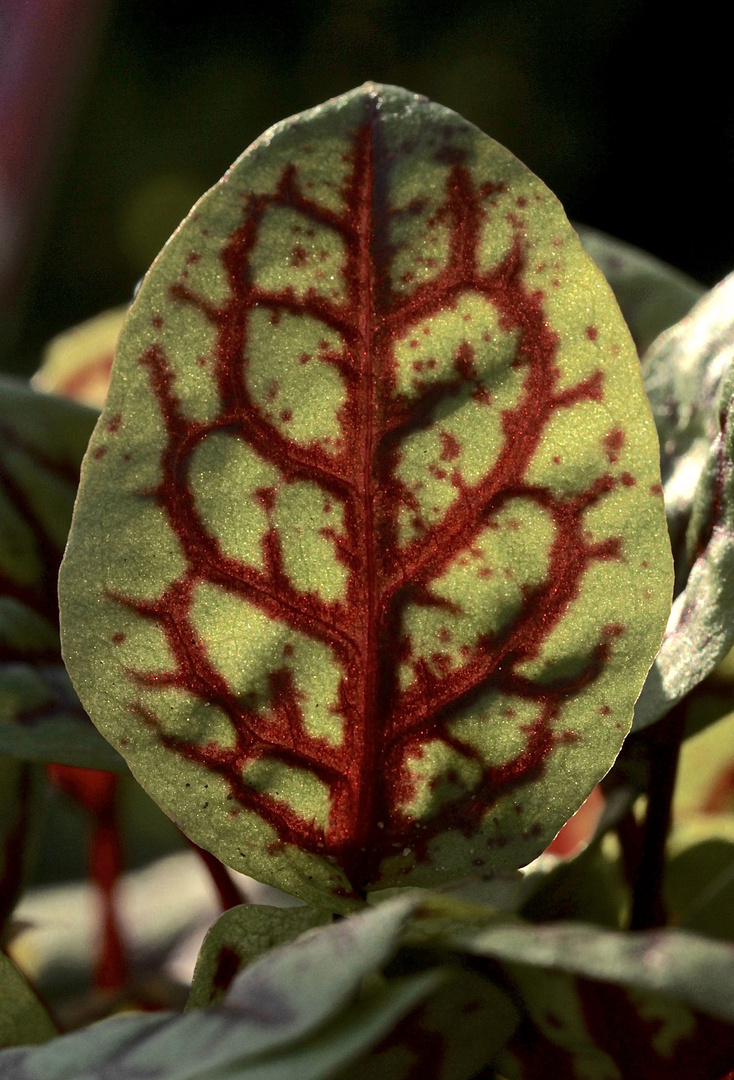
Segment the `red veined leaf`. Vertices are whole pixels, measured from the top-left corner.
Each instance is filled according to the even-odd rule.
[[[194,209],[153,265],[123,327],[106,405],[88,452],[60,585],[65,657],[82,702],[146,788],[196,842],[230,865],[312,902],[346,910],[375,887],[433,884],[480,869],[525,864],[541,851],[614,761],[669,612],[671,577],[654,431],[632,343],[607,284],[585,254],[553,195],[511,154],[450,111],[397,88],[368,85],[267,131]]]

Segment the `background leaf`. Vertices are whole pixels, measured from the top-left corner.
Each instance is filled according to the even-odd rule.
[[[271,949],[292,940],[307,930],[331,921],[331,913],[309,907],[281,908],[255,904],[245,904],[224,912],[209,930],[198,957],[187,1007],[191,1008],[214,1004],[224,996],[236,974],[254,960]]]
[[[691,278],[644,251],[602,232],[587,226],[575,225],[584,248],[604,274],[614,293],[641,356],[664,330],[681,320],[704,294],[705,289]]]
[[[349,911],[369,889],[441,882],[478,868],[522,865],[539,853],[609,767],[629,726],[632,708],[668,614],[670,577],[655,441],[632,344],[608,289],[548,190],[509,153],[451,112],[399,89],[368,85],[268,131],[198,205],[164,249],[138,293],[123,331],[105,410],[91,444],[61,580],[65,658],[83,703],[144,785],[194,840],[229,864],[318,905]]]
[[[496,1064],[507,1080],[544,1080],[548,1077],[598,1077],[607,1080],[622,1080],[631,1075],[637,1080],[716,1080],[726,1076],[731,1060],[732,1026],[694,1012],[683,1004],[659,994],[575,978],[565,973],[511,965],[508,972],[527,1012],[508,1047],[499,1057]]]
[[[96,408],[101,408],[105,399],[117,341],[128,307],[119,307],[101,313],[93,318],[58,335],[49,343],[44,351],[40,368],[33,377],[32,383],[37,389],[57,394]]]
[[[99,737],[81,706],[60,660],[56,579],[72,515],[80,464],[96,419],[96,412],[53,396],[35,391],[19,380],[0,379],[0,752],[28,760],[121,770],[126,767],[119,754]]]
[[[643,374],[661,439],[663,483],[678,580],[682,589],[674,603],[663,641],[635,709],[634,730],[639,730],[663,716],[723,660],[734,643],[734,443],[734,414],[732,407],[734,384],[734,347],[731,341],[734,274],[709,293],[682,323],[665,333],[643,361]]]
[[[48,1014],[21,974],[12,962],[0,950],[0,1049],[17,1045],[43,1043],[57,1034],[56,1029]],[[0,1069],[2,1060],[0,1055]]]
[[[503,961],[556,970],[639,990],[662,993],[706,1014],[734,1024],[734,946],[677,930],[622,933],[580,923],[568,922],[541,926],[519,925],[494,926],[462,939],[458,934],[454,944],[476,954]]]

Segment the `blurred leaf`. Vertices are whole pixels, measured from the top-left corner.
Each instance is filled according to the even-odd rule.
[[[39,804],[40,794],[38,777],[29,766],[0,753],[0,948],[5,937],[6,922],[27,879],[33,857],[41,808]]]
[[[224,996],[236,974],[243,968],[271,949],[292,940],[307,930],[331,921],[331,913],[310,907],[280,908],[254,904],[245,904],[224,912],[209,930],[202,946],[196,965],[187,1008],[216,1004]]]
[[[633,730],[639,730],[661,718],[723,660],[734,642],[734,366],[734,274],[709,293],[683,322],[663,335],[644,359],[643,372],[660,436],[665,499],[679,578],[682,558],[689,569],[684,589],[675,600],[663,641],[636,706]],[[683,526],[687,526],[686,551],[679,535]]]
[[[112,1018],[52,1041],[42,1050],[24,1049],[0,1051],[0,1075],[13,1080],[99,1080],[114,1076],[115,1080],[140,1080],[142,1075],[162,1080],[300,1080],[327,1080],[341,1067],[362,1056],[441,982],[441,972],[432,971],[399,981],[367,996],[307,1038],[282,1046],[277,1038],[284,1018],[268,1000],[253,1001],[246,1009],[235,1004],[183,1014],[136,1015]],[[251,1052],[252,1037],[260,1035],[265,1026],[271,1034],[271,1051],[265,1055]]]
[[[104,312],[87,321],[60,334],[49,343],[44,352],[40,368],[33,377],[32,384],[39,390],[54,393],[100,409],[105,401],[116,344],[127,310],[126,306]]]
[[[0,1048],[31,1044],[44,1043],[58,1033],[47,1012],[14,964],[0,951]],[[0,1075],[5,1076],[2,1065],[2,1055],[0,1055]]]
[[[705,289],[695,281],[648,253],[599,231],[585,226],[575,225],[582,245],[604,274],[612,289],[640,354],[644,352],[662,332],[683,318],[704,293]]]
[[[100,737],[83,710],[60,661],[56,578],[72,515],[80,464],[96,419],[94,411],[33,389],[19,380],[0,378],[0,752],[24,759],[120,770],[126,768],[120,756]]]
[[[84,711],[62,664],[31,664],[8,662],[0,664],[0,753],[26,760],[121,772],[128,772],[123,757],[100,735]]]
[[[65,658],[84,705],[151,794],[194,840],[228,864],[313,903],[347,913],[372,889],[444,883],[482,867],[517,867],[539,853],[614,761],[668,613],[671,579],[655,441],[636,356],[612,295],[548,190],[508,152],[449,110],[397,88],[368,85],[271,128],[196,206],[150,268],[124,325],[103,417],[90,448],[61,580]]]
[[[517,996],[527,1013],[508,1046],[496,1063],[508,1080],[581,1080],[711,1080],[726,1080],[732,1060],[733,1026],[697,1013],[681,1003],[658,993],[577,979],[566,973],[510,964],[507,968]]]
[[[666,865],[664,888],[666,907],[677,924],[687,930],[718,939],[734,942],[734,820],[731,820],[732,838],[726,839],[715,835],[715,824],[712,830],[712,836],[678,849],[669,859]]]
[[[416,1077],[429,1077],[433,1080],[469,1080],[483,1066],[490,1062],[511,1036],[519,1021],[519,1014],[508,996],[487,980],[474,973],[457,968],[423,1004],[402,1020],[390,1034],[363,1059],[338,1076],[335,1080],[412,1080]]]
[[[682,746],[676,778],[673,806],[674,821],[680,823],[696,814],[719,815],[727,812],[734,815],[734,711],[684,741]]]
[[[149,1071],[163,1080],[191,1080],[226,1076],[231,1080],[323,1080],[373,1047],[407,1014],[448,978],[450,973],[437,970],[387,982],[379,977],[365,985],[365,976],[376,975],[395,950],[403,926],[418,898],[402,896],[340,922],[314,930],[294,942],[271,951],[236,976],[221,1007],[191,1010],[182,1016],[134,1016],[106,1021],[53,1042],[49,1053],[39,1057],[35,1051],[0,1055],[0,1076],[14,1067],[19,1078],[43,1075],[46,1080],[74,1080],[114,1075],[117,1080],[132,1080]]]
[[[532,920],[579,920],[617,929],[622,927],[629,903],[629,897],[619,859],[619,853],[615,837],[611,835],[596,843],[590,843],[572,859],[560,861],[555,867],[544,873],[531,874],[529,884],[534,886],[532,894],[522,909],[523,917]]]
[[[503,925],[487,928],[474,935],[457,935],[454,947],[503,962],[559,971],[624,987],[663,994],[711,1016],[734,1023],[734,946],[682,931],[670,930],[624,933],[572,922],[537,926],[525,924]]]

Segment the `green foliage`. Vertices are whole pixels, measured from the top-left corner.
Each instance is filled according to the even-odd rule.
[[[698,301],[698,287],[650,257],[586,229],[581,240],[603,268],[642,354],[641,367],[612,295],[545,187],[507,152],[449,111],[395,88],[369,85],[270,129],[194,209],[153,265],[126,320],[102,417],[74,403],[5,379],[0,386],[0,1074],[10,1080],[157,1077],[170,1080],[577,1080],[720,1080],[731,1067],[734,1038],[734,705],[731,661],[720,663],[733,643],[731,280]],[[28,943],[27,920],[71,906],[72,888],[48,889],[46,908],[24,907],[23,886],[67,830],[72,799],[89,825],[89,910],[103,913],[83,970],[69,949],[44,966]],[[124,829],[153,857],[171,845],[145,799],[123,760],[175,823],[197,844],[225,913],[199,910],[169,863],[157,863],[140,893],[122,875]],[[40,381],[69,393],[80,381],[100,395],[119,312],[71,337]],[[598,781],[602,814],[575,849],[548,843]],[[89,442],[61,583],[64,652],[80,701],[61,662],[55,584],[84,450]],[[207,923],[191,985],[170,974]]]

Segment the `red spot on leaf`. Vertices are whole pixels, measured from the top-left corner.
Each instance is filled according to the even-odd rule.
[[[594,326],[586,326],[586,335],[591,341],[595,341],[598,336],[598,329]]]
[[[625,434],[621,429],[617,428],[607,433],[603,441],[605,453],[610,463],[615,463],[618,459],[619,454],[625,442]]]

